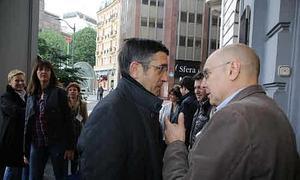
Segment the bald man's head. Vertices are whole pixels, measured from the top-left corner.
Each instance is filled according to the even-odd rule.
[[[224,63],[237,59],[241,61],[242,65],[243,66],[244,66],[242,74],[243,73],[245,72],[249,77],[249,75],[253,76],[254,75],[258,78],[260,71],[260,66],[259,57],[258,57],[253,49],[244,44],[236,43],[238,44],[232,44],[218,50],[213,53],[208,59],[209,60],[210,58],[213,59],[220,61]]]
[[[258,78],[260,66],[259,63],[259,59],[254,50],[243,44],[232,44],[218,50],[213,53],[207,60],[205,64],[203,69],[204,79],[204,86],[208,92],[211,104],[217,105],[221,102],[227,97],[238,90],[258,83]]]

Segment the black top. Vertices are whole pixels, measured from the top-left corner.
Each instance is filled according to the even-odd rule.
[[[23,140],[25,116],[25,108],[26,104],[20,96],[16,93],[12,87],[8,85],[6,92],[2,95],[0,100],[1,102],[1,113],[2,118],[0,120],[0,165],[15,166],[23,166]]]

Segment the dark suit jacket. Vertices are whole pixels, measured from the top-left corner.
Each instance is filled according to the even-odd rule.
[[[163,175],[165,180],[178,179],[187,179],[192,180],[196,179],[211,180],[292,180],[296,179],[297,164],[299,160],[297,152],[294,134],[287,118],[284,113],[271,98],[267,97],[261,86],[251,86],[244,89],[234,97],[228,105],[214,114],[208,124],[197,138],[194,145],[189,154],[183,142],[177,141],[170,144],[165,153]]]
[[[152,94],[145,89],[137,82],[130,77],[125,77],[119,81],[117,88],[97,104],[86,123],[81,134],[78,142],[78,146],[80,154],[80,164],[82,180],[162,180],[162,172],[163,144],[161,131],[158,118],[159,112],[161,108],[162,100]]]

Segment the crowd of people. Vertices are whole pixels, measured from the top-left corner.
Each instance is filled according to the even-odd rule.
[[[207,60],[202,70],[192,77],[186,76],[170,89],[166,103],[159,97],[162,85],[168,81],[168,62],[169,50],[161,43],[153,40],[134,38],[126,39],[118,55],[118,60],[121,77],[116,88],[103,99],[103,87],[98,87],[97,96],[99,101],[88,118],[86,103],[80,97],[80,86],[72,81],[64,90],[59,84],[50,62],[39,58],[33,69],[27,89],[25,83],[25,73],[19,70],[9,71],[7,90],[1,97],[0,146],[0,177],[7,179],[43,179],[44,169],[49,158],[51,159],[55,178],[59,180],[74,175],[79,179],[96,180],[100,179],[111,180],[194,180],[198,179],[213,180],[225,179],[230,180],[300,180],[300,162],[293,130],[285,114],[272,99],[267,96],[262,86],[258,85],[260,61],[254,50],[244,44],[233,44],[215,51]]]
[[[75,174],[79,171],[78,156],[76,148],[76,143],[83,125],[87,119],[87,104],[80,99],[80,87],[77,83],[73,82],[68,85],[65,90],[58,82],[52,66],[50,62],[37,57],[37,60],[32,72],[29,83],[26,91],[25,78],[25,73],[16,69],[9,72],[7,90],[1,97],[1,133],[0,152],[1,156],[0,161],[0,177],[6,180],[33,179],[39,180],[43,179],[44,171],[47,162],[50,157],[54,174],[56,179],[65,179],[68,175],[68,165],[71,165],[71,173]]]

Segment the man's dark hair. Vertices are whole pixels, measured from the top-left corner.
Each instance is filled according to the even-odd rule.
[[[157,41],[153,40],[136,38],[129,38],[131,39],[126,39],[124,40],[125,42],[118,56],[119,67],[120,69],[121,75],[128,74],[129,74],[129,67],[132,61],[137,61],[141,63],[143,66],[146,70],[148,66],[151,61],[151,56],[156,53],[160,51],[165,53],[169,56],[169,50],[161,43]]]
[[[179,84],[180,84],[181,87],[185,87],[187,89],[191,92],[192,91],[193,93],[194,89],[194,82],[193,78],[189,76],[184,76],[186,77],[183,77]]]
[[[194,81],[199,80],[203,80],[204,76],[202,71],[200,71],[194,75],[193,78]]]

